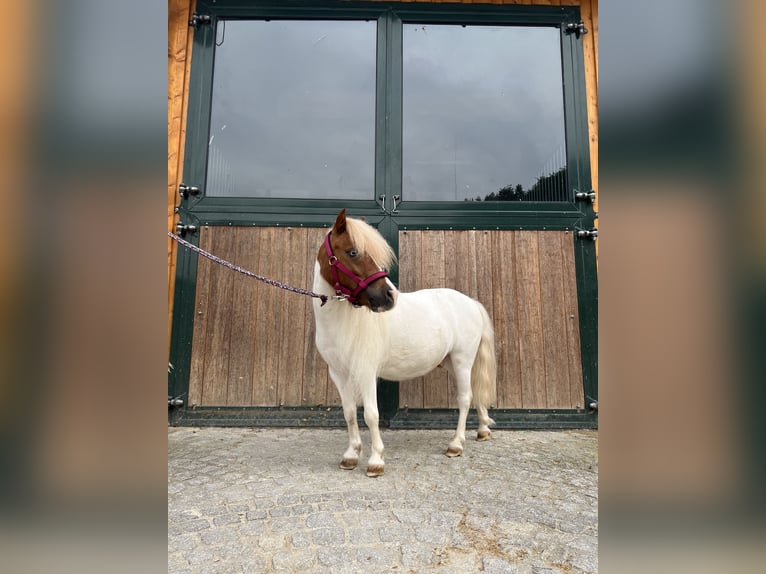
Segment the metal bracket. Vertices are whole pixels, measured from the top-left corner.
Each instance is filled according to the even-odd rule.
[[[197,226],[193,225],[184,224],[179,221],[176,225],[176,229],[179,235],[183,236],[187,233],[195,233],[197,230]]]
[[[183,199],[188,199],[189,195],[195,196],[200,193],[200,188],[197,186],[188,186],[182,182],[179,186],[179,192]]]
[[[209,25],[211,22],[211,16],[208,14],[200,14],[195,11],[189,21],[189,26],[199,29],[199,25]]]
[[[183,406],[184,402],[182,398],[178,397],[174,397],[168,396],[168,406],[171,407],[178,407]]]
[[[565,33],[568,35],[574,33],[579,40],[580,36],[589,32],[585,26],[582,20],[576,23],[568,23],[565,28]]]
[[[598,234],[598,230],[595,228],[591,228],[593,229],[587,230],[583,229],[577,230],[577,237],[581,239],[590,239],[596,241]]]
[[[595,203],[596,195],[595,191],[591,190],[590,192],[579,192],[579,191],[575,193],[575,199],[579,201],[586,201],[590,200],[593,205]]]

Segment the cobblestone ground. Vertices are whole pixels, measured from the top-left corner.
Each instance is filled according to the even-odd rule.
[[[450,460],[444,454],[452,432],[443,430],[382,430],[386,451],[386,474],[374,480],[364,473],[364,456],[358,469],[344,472],[337,467],[347,442],[344,430],[294,429],[169,428],[168,437],[168,573],[347,573],[406,572],[553,574],[580,574],[597,572],[597,431],[494,431],[490,441],[479,443],[469,439],[463,456]],[[369,453],[369,435],[363,429],[362,438]]]

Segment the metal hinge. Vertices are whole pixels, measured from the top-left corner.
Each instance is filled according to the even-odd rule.
[[[171,397],[169,394],[168,399],[168,406],[172,406],[176,407],[183,406],[184,402],[182,398],[178,397]]]
[[[195,27],[195,30],[199,28],[200,25],[209,25],[211,22],[211,16],[208,14],[200,14],[195,11],[189,21],[189,26]]]
[[[589,230],[581,229],[577,231],[577,237],[581,239],[590,239],[595,241],[598,235],[598,231],[595,227]]]
[[[188,199],[189,195],[195,196],[200,193],[200,188],[197,186],[188,186],[182,182],[179,186],[179,193],[184,199]]]
[[[576,23],[568,23],[565,28],[565,33],[568,35],[574,33],[578,39],[582,35],[588,33],[588,31],[584,24],[582,20]]]
[[[197,227],[195,225],[185,224],[179,221],[176,225],[176,229],[179,235],[183,236],[187,233],[193,233],[197,231]]]
[[[590,200],[591,204],[595,203],[596,195],[595,191],[591,190],[590,192],[575,192],[575,199],[579,201],[585,201]]]

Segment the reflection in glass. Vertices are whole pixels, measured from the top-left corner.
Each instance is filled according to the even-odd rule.
[[[511,200],[562,201],[566,199],[566,160],[560,34],[558,28],[431,25],[405,24],[403,34],[403,200],[438,201],[476,201]]]
[[[227,20],[219,22],[217,30],[206,191],[209,196],[370,199],[374,196],[374,123],[375,105],[376,23],[356,21],[249,21]]]

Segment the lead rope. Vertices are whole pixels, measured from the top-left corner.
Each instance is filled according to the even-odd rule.
[[[194,245],[171,232],[166,232],[169,237],[183,246],[219,264],[235,271],[265,283],[292,292],[320,299],[322,307],[330,298],[326,295],[317,293],[297,287],[287,285],[278,281],[261,276],[220,258]],[[345,297],[336,297],[339,299],[345,299]]]

